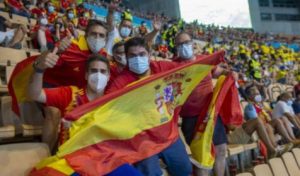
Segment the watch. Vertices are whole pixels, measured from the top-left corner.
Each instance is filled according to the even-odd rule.
[[[40,63],[39,62],[37,59],[35,62],[34,60],[33,67],[34,71],[37,73],[44,73],[45,70],[39,68],[36,66]]]

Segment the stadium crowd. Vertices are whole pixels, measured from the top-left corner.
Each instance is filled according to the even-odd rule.
[[[24,0],[4,0],[6,7],[2,10],[25,17],[37,19],[37,24],[30,26],[15,23],[10,19],[0,16],[0,46],[23,50],[22,44],[25,39],[29,37],[32,47],[41,53],[35,60],[33,64],[34,72],[29,80],[28,95],[32,100],[44,104],[45,123],[43,129],[43,142],[47,142],[54,152],[57,148],[57,141],[61,144],[68,140],[67,127],[71,124],[61,118],[67,113],[79,106],[116,91],[147,76],[154,75],[193,61],[201,59],[204,55],[211,55],[220,51],[225,51],[224,61],[216,66],[209,76],[216,79],[222,75],[232,75],[235,80],[241,101],[247,101],[247,105],[243,107],[244,117],[244,123],[240,126],[226,125],[219,116],[216,121],[213,142],[215,146],[216,158],[214,169],[216,175],[221,176],[225,173],[226,154],[227,144],[247,144],[251,139],[251,135],[255,132],[266,147],[268,158],[275,157],[300,145],[300,74],[298,66],[300,57],[299,36],[267,34],[258,34],[249,29],[241,29],[200,24],[196,21],[192,23],[187,23],[180,19],[171,19],[163,14],[158,15],[150,13],[137,12],[130,10],[116,1],[110,3],[106,1],[87,1],[87,3],[108,8],[108,14],[105,21],[101,21],[93,10],[85,8],[82,1],[62,0],[57,4],[47,0],[33,2]],[[185,139],[179,138],[164,150],[157,154],[134,164],[120,167],[108,175],[121,175],[122,171],[132,175],[162,175],[160,168],[159,159],[163,160],[170,175],[187,176],[193,173],[193,169],[184,145],[183,140],[189,145],[192,141],[199,114],[199,108],[206,95],[203,86],[197,86],[185,103],[180,113],[182,120],[181,129]],[[277,84],[288,86],[292,88],[281,93],[278,97],[274,97],[268,87]],[[133,27],[133,15],[152,20],[152,28],[148,28],[144,21],[138,27]],[[194,173],[198,175],[209,175],[211,171],[197,168]],[[114,14],[117,10],[122,13],[121,22],[117,25]],[[75,61],[65,64],[59,61],[66,57]],[[75,62],[76,58],[85,60],[84,64]],[[50,69],[56,69],[56,74],[48,74]],[[280,142],[276,139],[275,134],[282,136]],[[78,48],[72,45],[74,41],[78,44]],[[78,72],[72,72],[76,68],[82,69]],[[61,123],[60,134],[56,133]],[[49,81],[44,82],[45,78]]]

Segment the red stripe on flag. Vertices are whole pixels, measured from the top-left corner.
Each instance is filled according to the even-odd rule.
[[[84,175],[94,176],[103,175],[109,173],[118,167],[126,163],[132,164],[154,155],[160,152],[165,149],[178,139],[178,116],[169,122],[160,126],[146,130],[138,134],[132,138],[127,140],[110,140],[98,143],[87,147],[77,151],[65,156],[65,158],[70,166],[78,173]],[[177,108],[175,113],[176,115],[181,108]]]
[[[34,169],[30,172],[29,176],[67,176],[67,175],[49,167],[45,167],[43,168],[38,170]]]

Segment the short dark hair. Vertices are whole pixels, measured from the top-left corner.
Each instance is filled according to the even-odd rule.
[[[134,37],[130,39],[126,42],[125,43],[125,52],[127,56],[130,47],[140,46],[145,48],[149,53],[150,51],[150,49],[147,43],[144,38],[138,37]]]
[[[126,44],[122,41],[115,43],[112,49],[113,52],[118,48],[125,45]]]
[[[88,24],[85,31],[86,36],[89,31],[91,27],[92,29],[92,27],[97,25],[101,26],[106,29],[107,32],[108,30],[107,24],[99,20],[91,19],[88,21]]]
[[[191,35],[188,33],[184,31],[182,31],[178,33],[175,38],[175,45],[177,43],[178,37],[185,34],[186,35],[187,35],[192,39]]]
[[[110,73],[110,67],[109,60],[105,57],[99,54],[93,54],[89,56],[86,62],[86,72],[88,72],[89,68],[91,63],[95,61],[99,61],[105,63]]]
[[[249,85],[249,86],[245,88],[245,92],[248,98],[250,97],[251,92],[253,88],[257,88],[257,85],[256,87],[253,83],[252,85]]]

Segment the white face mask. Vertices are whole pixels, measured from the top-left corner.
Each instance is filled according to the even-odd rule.
[[[259,103],[260,102],[262,101],[262,96],[260,95],[256,95],[254,98],[255,102]]]
[[[257,60],[259,59],[259,55],[258,54],[254,54],[253,57],[256,61]]]
[[[48,22],[47,18],[41,18],[40,21],[41,25],[45,26],[49,23]]]
[[[96,53],[100,53],[99,52],[103,47],[104,49],[104,47],[106,43],[104,38],[99,38],[97,39],[91,36],[89,36],[88,38],[87,36],[87,41],[89,48],[92,52],[96,54]]]
[[[98,93],[103,91],[105,88],[107,84],[108,80],[108,76],[103,74],[99,72],[91,74],[90,74],[88,78],[88,84],[92,90]]]

